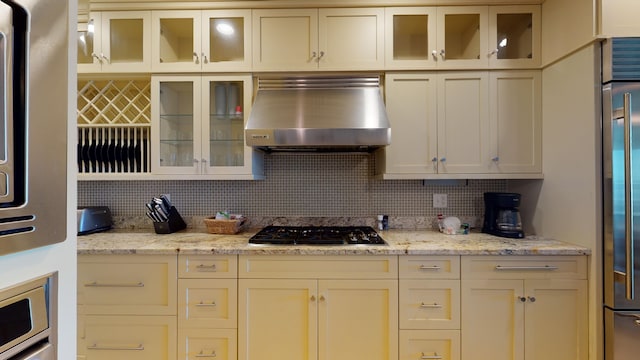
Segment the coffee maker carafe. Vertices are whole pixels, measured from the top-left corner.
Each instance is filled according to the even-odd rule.
[[[514,193],[490,192],[484,193],[485,212],[482,232],[502,237],[515,238],[523,238],[524,234],[522,230],[522,226],[520,214],[518,208],[520,204],[520,194]]]

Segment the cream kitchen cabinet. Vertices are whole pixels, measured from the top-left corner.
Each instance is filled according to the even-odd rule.
[[[239,360],[260,359],[300,360],[309,359],[334,360],[369,359],[398,359],[398,343],[397,256],[241,256],[239,260]]]
[[[399,256],[399,263],[399,360],[406,360],[423,358],[428,359],[460,360],[460,256]]]
[[[193,76],[159,76],[152,76],[151,88],[152,118],[152,159],[151,168],[153,174],[169,174],[176,178],[225,179],[254,179],[262,175],[261,155],[245,145],[244,138],[244,126],[251,106],[251,77],[247,75]]]
[[[386,179],[469,178],[536,178],[541,176],[541,102],[540,74],[536,71],[490,72],[469,72],[400,73],[387,73],[386,78],[386,106],[393,133],[391,144],[376,154],[381,164],[381,176]]]
[[[186,359],[215,358],[217,359],[232,360],[237,359],[237,256],[191,255],[179,255],[178,267],[178,359]]]
[[[586,258],[553,256],[545,257],[470,257],[462,256],[462,356],[482,359],[513,360],[517,359],[584,360],[588,358],[588,336],[587,325],[588,317],[587,300]]]
[[[87,360],[120,358],[145,360],[176,359],[176,317],[177,265],[176,256],[144,255],[83,255],[78,257],[78,358]]]
[[[91,13],[87,30],[78,33],[78,73],[85,73],[109,72],[114,73],[145,73],[151,71],[151,11],[105,11]]]
[[[384,8],[324,8],[322,9],[261,9],[253,11],[253,71],[287,71],[324,70],[379,70],[384,68]]]
[[[389,7],[385,9],[385,68],[389,70],[450,69],[521,68],[539,67],[540,63],[540,6],[510,6],[411,7]]]
[[[161,11],[152,11],[152,59],[151,66],[153,72],[176,72],[251,71],[251,10],[195,10]]]

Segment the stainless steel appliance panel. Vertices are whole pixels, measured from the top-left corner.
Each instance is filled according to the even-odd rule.
[[[616,310],[631,310],[640,309],[640,259],[635,255],[640,254],[640,219],[640,83],[611,83],[603,86],[603,116],[605,120],[603,126],[604,168],[604,244],[605,254],[604,265],[605,305]]]
[[[605,309],[605,359],[610,360],[637,360],[640,353],[640,312],[614,311],[610,309]]]

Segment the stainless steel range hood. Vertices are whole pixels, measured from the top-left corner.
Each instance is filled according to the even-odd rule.
[[[264,78],[258,79],[258,90],[245,131],[247,145],[267,151],[312,151],[316,152],[331,151],[369,151],[390,144],[391,131],[381,93],[379,75],[365,77],[310,77]]]

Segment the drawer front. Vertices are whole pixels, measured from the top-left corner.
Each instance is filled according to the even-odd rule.
[[[181,278],[237,278],[237,256],[230,255],[228,256],[202,255],[180,255],[178,261],[178,276]]]
[[[401,330],[399,336],[400,349],[399,356],[399,360],[414,360],[427,359],[450,360],[460,360],[460,332],[457,330]]]
[[[78,311],[82,314],[176,315],[177,271],[177,265],[176,256],[156,256],[136,255],[118,256],[114,255],[96,256],[79,256],[78,265]]]
[[[587,256],[462,256],[462,279],[543,279],[552,278],[583,279],[587,278]]]
[[[460,329],[460,280],[400,280],[399,304],[400,326],[401,329]]]
[[[460,256],[400,256],[399,261],[399,276],[403,279],[460,279]]]
[[[237,328],[237,280],[233,279],[180,279],[179,284],[178,319],[180,328]]]
[[[90,360],[123,359],[132,360],[172,360],[176,358],[176,349],[177,337],[175,316],[100,316],[91,315],[79,317],[78,340],[78,357]]]
[[[178,359],[197,360],[207,359],[224,360],[237,360],[237,333],[235,329],[181,329],[179,332]]]
[[[320,278],[343,279],[397,279],[398,269],[397,256],[374,256],[370,255],[362,256],[270,256],[266,255],[258,256],[239,256],[239,278]]]

